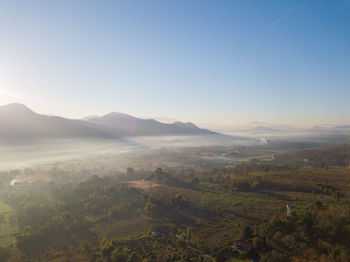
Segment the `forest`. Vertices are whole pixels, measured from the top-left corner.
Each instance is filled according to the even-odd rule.
[[[0,233],[0,261],[103,261],[107,262],[126,261],[306,261],[350,261],[350,223],[349,192],[350,188],[349,145],[342,145],[312,149],[306,149],[283,153],[277,153],[270,157],[244,158],[236,163],[202,164],[198,167],[198,158],[182,166],[170,165],[148,169],[131,166],[122,171],[113,167],[102,169],[92,162],[90,167],[64,166],[8,171],[1,172]],[[23,175],[39,176],[40,180],[20,182]],[[180,153],[169,153],[165,157],[177,162]],[[247,152],[247,147],[229,151]],[[150,157],[143,161],[152,161]]]

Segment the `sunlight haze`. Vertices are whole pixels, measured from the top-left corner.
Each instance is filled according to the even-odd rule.
[[[350,262],[350,0],[0,0],[0,262],[311,262]]]
[[[350,73],[350,40],[349,36],[350,10],[348,1],[222,1],[218,3],[210,1],[149,1],[145,2],[123,1],[0,1],[0,29],[2,33],[0,44],[0,104],[15,102],[26,104],[38,112],[59,115],[71,118],[80,118],[92,114],[104,114],[112,111],[123,112],[141,117],[146,116],[165,116],[181,120],[201,123],[210,122],[218,124],[233,125],[256,121],[291,124],[305,126],[349,123],[350,115]]]

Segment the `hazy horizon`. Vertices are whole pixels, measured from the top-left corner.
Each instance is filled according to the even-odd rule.
[[[2,35],[0,46],[0,105],[15,102],[24,104],[37,112],[73,118],[81,118],[91,114],[101,115],[113,111],[127,113],[138,117],[163,116],[185,122],[204,123],[214,123],[218,125],[239,125],[254,121],[289,124],[308,127],[327,124],[348,124],[350,119],[350,73],[350,40],[349,36],[350,14],[350,5],[347,0],[326,2],[312,1],[261,1],[257,2],[237,1],[208,2],[198,1],[167,2],[161,1],[134,2],[120,1],[61,1],[57,2],[35,1],[2,1],[0,12],[0,28]]]
[[[107,112],[100,114],[96,114],[92,113],[78,118],[72,118],[68,116],[52,114],[43,112],[38,112],[24,104],[15,102],[1,105],[0,107],[16,104],[23,105],[27,107],[31,110],[40,115],[55,116],[61,117],[69,119],[84,120],[85,118],[96,117],[101,117],[110,113],[120,113],[129,115],[137,118],[144,119],[153,119],[159,122],[163,123],[186,122],[190,122],[195,124],[201,128],[213,129],[213,131],[220,131],[229,133],[230,129],[239,128],[237,129],[247,128],[251,128],[257,126],[267,126],[285,127],[285,128],[289,127],[305,128],[309,128],[317,126],[328,127],[333,127],[343,125],[349,125],[350,122],[339,123],[337,124],[322,123],[310,125],[294,125],[289,123],[283,122],[275,123],[277,122],[264,122],[256,120],[254,121],[238,123],[231,123],[223,124],[212,122],[199,122],[194,120],[190,120],[184,121],[180,119],[177,119],[166,116],[151,116],[133,115],[126,112],[121,112],[113,111]]]
[[[175,262],[179,261],[234,262],[304,262],[309,261],[350,262],[350,0],[323,1],[311,0],[220,0],[149,0],[145,1],[115,0],[0,0],[0,262],[58,262],[62,261],[119,262]]]

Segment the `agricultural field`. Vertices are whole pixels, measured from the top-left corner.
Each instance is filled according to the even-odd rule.
[[[4,181],[22,181],[13,185],[3,183],[1,193],[1,253],[9,261],[107,261],[209,261],[310,261],[327,256],[333,251],[337,261],[346,261],[348,254],[346,249],[349,239],[350,170],[347,165],[330,166],[325,164],[324,154],[311,150],[314,161],[309,166],[289,164],[290,159],[279,155],[270,161],[254,159],[229,163],[221,163],[219,168],[208,167],[194,168],[181,165],[177,168],[172,166],[148,170],[131,166],[123,172],[119,167],[113,170],[113,163],[100,169],[100,162],[95,162],[99,168],[88,169],[85,165],[69,163],[62,166],[29,169],[3,174]],[[41,178],[40,182],[35,180],[36,174]],[[304,156],[304,152],[292,154]],[[24,177],[31,177],[25,183]],[[343,164],[346,158],[341,156]],[[92,160],[89,167],[94,166]],[[340,150],[332,148],[327,150]]]

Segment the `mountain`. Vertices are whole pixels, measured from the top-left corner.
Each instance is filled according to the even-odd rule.
[[[180,135],[193,135],[216,134],[211,131],[206,129],[202,129],[198,127],[192,123],[175,122],[171,124],[162,123],[157,121],[153,119],[143,119],[134,117],[126,114],[113,112],[105,115],[101,117],[91,118],[87,119],[86,122],[94,124],[104,128],[104,130],[108,130],[112,134],[118,134],[124,136],[157,136]]]
[[[94,118],[98,118],[100,116],[96,115],[89,115],[91,116],[87,116],[81,119],[81,120],[86,121]]]
[[[333,128],[335,129],[350,130],[350,125],[340,125],[342,126],[337,126]]]
[[[270,127],[262,126],[258,126],[251,129],[255,131],[270,132],[275,131],[279,131],[280,129]]]
[[[320,126],[316,125],[309,129],[308,130],[311,134],[326,135],[349,135],[350,131],[350,125],[332,126]]]
[[[118,138],[116,136],[104,131],[97,127],[88,124],[84,121],[80,120],[72,120],[54,116],[41,115],[34,112],[26,106],[19,104],[8,104],[10,105],[0,106],[0,140],[5,141],[33,140],[44,139],[69,138]]]
[[[164,123],[173,123],[177,121],[176,119],[170,117],[164,116],[153,116],[151,117],[142,117],[142,119],[153,119],[159,122]]]
[[[8,104],[10,105],[0,106],[0,141],[7,141],[16,142],[25,140],[58,139],[85,138],[92,139],[113,139],[131,136],[158,136],[187,135],[216,134],[206,129],[201,129],[191,123],[176,122],[172,124],[164,124],[152,119],[140,119],[126,114],[118,113],[111,113],[101,117],[95,116],[91,116],[81,120],[76,120],[55,116],[43,115],[36,113],[24,105],[20,104]]]

